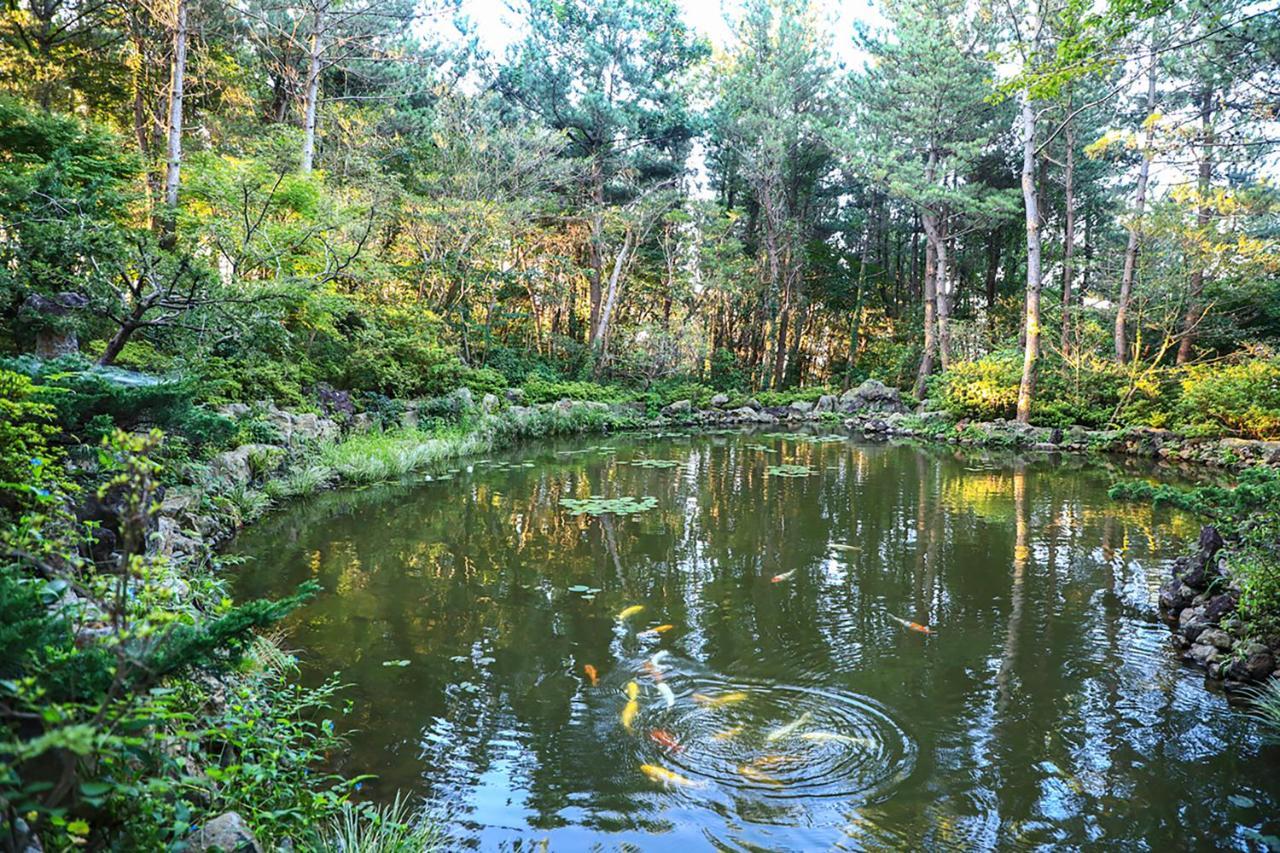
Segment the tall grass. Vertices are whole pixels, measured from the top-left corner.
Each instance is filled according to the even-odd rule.
[[[1262,686],[1252,691],[1251,696],[1252,710],[1254,715],[1260,719],[1264,726],[1270,729],[1275,736],[1280,737],[1280,679],[1271,678]]]
[[[415,820],[407,801],[398,794],[393,802],[381,807],[345,803],[342,812],[331,821],[320,848],[323,853],[423,853],[442,849],[444,840],[437,826],[429,822]]]

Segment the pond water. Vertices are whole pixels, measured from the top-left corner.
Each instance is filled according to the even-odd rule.
[[[378,774],[361,795],[389,801],[397,790],[413,793],[451,831],[451,849],[1007,849],[1108,844],[1128,849],[1259,848],[1280,831],[1280,747],[1266,742],[1256,723],[1177,661],[1153,604],[1168,562],[1198,533],[1195,520],[1172,511],[1111,502],[1105,490],[1118,477],[1148,474],[1140,468],[859,441],[838,435],[757,433],[637,434],[539,444],[465,463],[437,480],[321,495],[245,531],[232,550],[250,558],[237,576],[239,596],[281,595],[313,577],[325,592],[293,617],[291,641],[312,681],[340,671],[355,709],[345,772]],[[636,498],[636,513],[595,515],[591,496]]]

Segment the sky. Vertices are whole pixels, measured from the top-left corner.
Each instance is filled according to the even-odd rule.
[[[873,0],[818,0],[818,5],[826,14],[831,23],[832,43],[841,59],[848,65],[860,64],[861,54],[853,45],[854,23],[861,22],[874,26],[882,25],[884,20],[875,7]],[[500,57],[508,46],[522,35],[522,25],[518,16],[509,9],[506,0],[461,0],[462,11],[475,23],[482,45]],[[731,41],[731,30],[728,21],[741,4],[735,0],[677,0],[690,26],[698,33],[708,38],[714,47],[724,49]]]

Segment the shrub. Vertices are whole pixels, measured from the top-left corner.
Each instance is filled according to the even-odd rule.
[[[52,406],[33,399],[42,389],[24,375],[0,369],[0,513],[20,511],[29,508],[63,484],[60,453],[50,445],[59,430],[52,423],[55,413]]]
[[[1002,351],[971,361],[952,362],[948,370],[934,379],[932,383],[933,394],[946,412],[957,418],[965,418],[987,421],[999,418],[1012,418],[1016,413],[1018,390],[1021,378],[1021,355],[1012,351]]]
[[[617,386],[606,386],[588,381],[553,381],[539,375],[529,375],[523,387],[528,401],[532,403],[552,402],[563,399],[604,402],[620,402],[626,399],[626,394]]]
[[[1214,434],[1224,432],[1243,437],[1261,439],[1280,438],[1280,356],[1264,359],[1253,359],[1233,364],[1203,365],[1189,368],[1182,382],[1182,397],[1177,410],[1185,430],[1192,434]]]

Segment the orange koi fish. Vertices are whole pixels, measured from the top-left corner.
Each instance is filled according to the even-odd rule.
[[[683,749],[677,738],[669,731],[662,729],[651,730],[648,735],[651,740],[664,748],[674,752],[679,752]]]
[[[664,680],[664,676],[661,670],[649,660],[643,662],[643,667],[647,674],[657,683],[662,683]]]
[[[909,630],[931,636],[934,632],[932,629],[925,625],[902,618],[891,614],[886,614],[893,620]]]
[[[795,569],[788,572],[776,575],[771,578],[771,583],[780,583],[791,579],[796,574],[797,570]]]
[[[672,624],[664,624],[644,631],[638,632],[637,637],[644,638],[649,638],[656,637],[668,631],[672,630],[675,626]]]
[[[696,782],[657,765],[643,764],[640,768],[641,772],[650,779],[668,786],[700,787],[702,783]]]
[[[597,686],[598,682],[598,673],[595,667],[589,663],[584,666],[584,671],[592,686]]]

